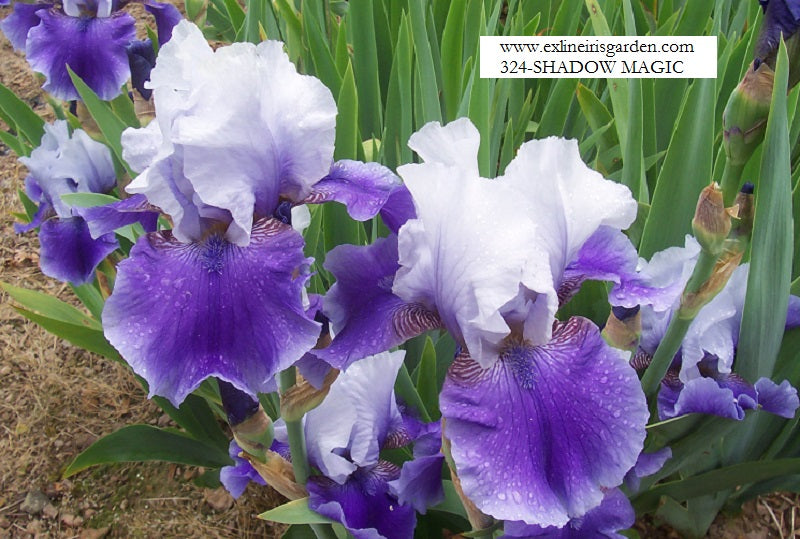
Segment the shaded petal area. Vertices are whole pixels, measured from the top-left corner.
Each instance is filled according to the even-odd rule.
[[[309,493],[309,507],[316,512],[339,522],[357,539],[397,539],[413,537],[416,517],[413,507],[400,504],[389,491],[388,481],[396,478],[398,471],[394,465],[383,462],[372,467],[360,469],[355,473],[342,485],[323,477],[311,477],[307,485]]]
[[[538,537],[556,539],[594,539],[605,538],[624,539],[625,536],[616,532],[631,527],[635,521],[635,513],[626,496],[618,489],[612,489],[606,493],[601,504],[591,510],[585,516],[572,519],[562,528],[536,526],[517,521],[506,522],[504,526],[505,535],[500,539],[518,539]]]
[[[442,481],[442,467],[445,461],[441,449],[441,428],[439,422],[424,424],[416,421],[418,428],[403,430],[410,431],[417,430],[414,442],[413,459],[403,463],[399,478],[390,482],[391,490],[402,504],[412,505],[418,513],[425,514],[428,508],[440,503],[444,498],[444,493]]]
[[[304,199],[302,203],[315,204],[331,201],[339,202],[345,205],[350,216],[354,219],[360,221],[368,220],[377,215],[393,191],[400,186],[400,180],[387,168],[379,163],[371,162],[366,163],[352,160],[340,160],[333,164],[328,174],[318,182],[313,185],[310,195]]]
[[[131,83],[134,89],[136,89],[145,100],[149,100],[152,94],[152,90],[145,88],[144,83],[150,80],[150,74],[155,65],[156,59],[156,54],[151,39],[133,41],[127,48],[129,62],[131,74]]]
[[[755,387],[758,397],[758,403],[764,410],[785,418],[789,419],[793,418],[797,409],[800,405],[798,398],[797,390],[785,379],[780,385],[766,378],[761,378],[756,382]]]
[[[0,28],[11,43],[15,50],[23,50],[25,49],[29,31],[34,27],[40,24],[41,20],[37,13],[41,10],[47,10],[53,7],[53,3],[38,3],[28,4],[20,2],[15,2],[12,13],[2,21],[0,23]]]
[[[135,37],[135,21],[128,13],[118,12],[107,18],[71,17],[52,10],[38,12],[42,23],[31,29],[28,35],[26,51],[27,60],[33,69],[44,74],[47,80],[42,88],[62,100],[80,99],[66,69],[67,64],[102,100],[109,100],[119,95],[121,87],[131,75],[126,47]]]
[[[672,456],[672,452],[670,447],[665,447],[653,453],[646,453],[642,452],[637,460],[636,465],[625,475],[625,485],[631,492],[636,493],[639,489],[641,478],[654,474],[659,471]]]
[[[173,29],[183,18],[180,12],[174,5],[167,3],[163,3],[152,0],[142,0],[146,10],[153,15],[156,23],[158,40],[160,47],[171,39]]]
[[[73,212],[85,219],[94,238],[107,234],[125,226],[135,223],[140,222],[146,232],[154,232],[157,228],[159,211],[148,203],[146,197],[137,194],[125,199],[107,205],[91,207],[73,207]]]
[[[130,258],[120,263],[114,292],[106,303],[103,315],[105,334],[137,373],[148,381],[151,395],[165,396],[176,406],[208,376],[215,376],[254,396],[260,391],[267,391],[275,374],[289,366],[315,345],[319,334],[319,324],[305,317],[300,293],[307,278],[308,260],[302,255],[303,239],[290,227],[272,219],[257,221],[253,229],[251,246],[241,248],[227,242],[219,235],[211,235],[201,243],[181,244],[166,231],[141,237],[132,250]]]
[[[439,327],[441,323],[437,315],[418,304],[408,304],[392,293],[392,285],[395,273],[399,266],[397,260],[397,237],[391,236],[377,240],[374,244],[363,247],[344,245],[336,247],[327,255],[324,267],[334,274],[337,280],[326,295],[324,305],[325,313],[330,319],[335,337],[329,347],[314,352],[317,356],[339,369],[344,369],[357,360],[392,348],[425,331]]]
[[[739,379],[740,383],[730,381],[726,385],[722,385],[712,378],[700,377],[681,384],[675,376],[669,376],[663,381],[658,397],[659,417],[663,420],[691,413],[699,413],[713,415],[738,420],[744,419],[745,409],[755,409],[757,405],[757,396],[755,390]],[[731,379],[736,375],[730,375]]]
[[[394,234],[398,234],[400,227],[409,220],[416,218],[416,212],[412,198],[410,193],[405,185],[401,185],[392,192],[380,212],[381,217],[386,225]]]
[[[459,356],[449,370],[440,399],[445,425],[445,436],[452,441],[452,454],[464,492],[482,511],[499,519],[532,522],[545,526],[562,526],[601,503],[605,489],[619,485],[641,452],[648,415],[646,402],[635,373],[618,353],[604,343],[597,328],[585,318],[572,318],[568,322],[555,324],[552,342],[542,346],[510,343],[492,368],[485,370],[467,356]]]
[[[238,455],[243,451],[234,440],[231,440],[229,447],[229,455],[234,462],[234,466],[225,466],[220,469],[220,480],[225,488],[234,498],[238,499],[244,492],[248,484],[252,481],[260,485],[266,485],[266,481],[262,478],[249,462]]]
[[[93,239],[86,223],[83,219],[76,217],[67,219],[55,218],[45,220],[42,224],[39,232],[40,250],[40,267],[44,274],[62,281],[66,281],[78,285],[92,281],[94,277],[94,271],[98,264],[119,246],[113,234],[101,236],[97,239]]]
[[[581,247],[575,259],[568,264],[564,271],[563,278],[558,289],[559,303],[563,306],[580,288],[582,283],[587,280],[609,281],[619,285],[624,281],[636,277],[636,269],[638,261],[638,255],[635,248],[625,234],[614,228],[602,225]]]

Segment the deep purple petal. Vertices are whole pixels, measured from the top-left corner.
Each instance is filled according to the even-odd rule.
[[[387,227],[395,234],[397,234],[402,225],[409,220],[417,217],[416,211],[411,194],[405,185],[399,185],[391,194],[381,210],[380,214]]]
[[[563,280],[558,288],[559,302],[563,304],[580,289],[581,284],[587,280],[596,280],[613,282],[618,285],[625,279],[635,278],[638,255],[635,248],[625,234],[613,227],[601,226],[582,246],[575,259],[568,264],[564,272]]]
[[[739,420],[743,419],[745,414],[743,407],[734,396],[734,392],[730,388],[721,387],[714,379],[702,377],[690,381],[684,384],[671,385],[663,382],[658,397],[658,404],[659,416],[663,420],[691,413],[701,413]],[[745,404],[752,404],[752,398],[745,396]]]
[[[350,216],[355,220],[364,221],[377,215],[393,191],[399,187],[401,181],[389,169],[378,163],[372,162],[367,163],[350,160],[340,160],[333,164],[327,176],[312,186],[312,191],[303,202],[315,204],[331,201],[339,202],[345,205]]]
[[[778,384],[766,378],[761,378],[756,382],[755,386],[758,396],[758,403],[764,410],[785,418],[789,419],[793,418],[797,409],[800,405],[800,400],[798,400],[797,390],[786,380]]]
[[[229,455],[233,460],[235,464],[232,466],[226,466],[220,469],[220,480],[228,492],[235,498],[239,498],[244,492],[248,484],[252,481],[260,485],[266,485],[265,481],[257,472],[248,461],[238,456],[243,451],[234,440],[231,440],[229,447]]]
[[[337,280],[325,297],[325,313],[330,319],[336,336],[330,346],[315,353],[336,368],[345,369],[354,361],[390,349],[423,332],[441,326],[438,316],[419,305],[406,303],[391,292],[394,275],[398,268],[396,235],[376,240],[374,244],[363,247],[344,245],[336,247],[326,257],[325,268],[332,272]]]
[[[78,217],[67,219],[53,218],[42,222],[39,234],[40,246],[40,267],[44,274],[62,281],[66,281],[78,285],[91,281],[94,277],[94,271],[98,264],[119,246],[113,235],[102,236],[97,239],[93,239],[84,220]]]
[[[789,299],[789,303],[787,313],[787,318],[785,326],[786,330],[792,329],[800,326],[800,297],[795,296],[791,295]]]
[[[146,232],[154,232],[157,228],[157,224],[159,213],[153,206],[149,205],[145,196],[137,194],[125,199],[107,205],[91,207],[73,207],[72,211],[86,220],[93,237],[98,237],[137,222],[141,224]]]
[[[631,492],[637,492],[640,485],[640,479],[658,472],[672,455],[671,447],[665,447],[653,453],[641,453],[634,467],[626,475],[625,480],[625,484]]]
[[[157,32],[159,44],[161,46],[168,42],[171,38],[173,29],[183,18],[180,12],[174,5],[167,3],[163,3],[152,0],[142,0],[147,11],[154,16],[157,28]]]
[[[800,27],[800,7],[795,0],[773,0],[764,6],[765,15],[755,49],[755,57],[761,60],[765,59],[777,49],[781,36],[787,41]]]
[[[220,235],[212,235],[201,243],[181,244],[168,232],[154,233],[141,237],[132,250],[130,258],[120,263],[114,292],[106,303],[103,315],[105,334],[137,373],[148,381],[151,395],[163,395],[177,405],[208,376],[216,376],[255,396],[257,392],[268,391],[273,375],[289,366],[316,344],[320,325],[307,319],[303,311],[301,292],[307,277],[305,269],[310,260],[303,257],[303,240],[293,229],[275,220],[258,220],[252,231],[252,242],[243,249],[227,242]]]
[[[517,521],[506,522],[504,528],[505,535],[500,539],[517,539],[537,537],[555,539],[576,539],[625,538],[618,531],[631,527],[635,520],[635,513],[626,496],[618,489],[612,489],[606,493],[601,504],[591,510],[583,517],[572,519],[562,528],[548,527],[544,528]]]
[[[339,522],[357,539],[403,539],[412,537],[416,523],[416,516],[413,508],[399,503],[390,493],[387,481],[396,476],[396,467],[382,463],[373,467],[359,469],[342,486],[324,477],[311,477],[307,485],[309,493],[309,507],[318,513]]]
[[[127,48],[131,77],[132,86],[136,89],[145,100],[149,100],[152,94],[152,90],[145,88],[144,83],[150,80],[150,73],[155,66],[156,58],[156,54],[151,39],[133,41]]]
[[[56,216],[52,206],[46,202],[40,203],[36,212],[29,223],[14,223],[14,229],[16,233],[26,233],[41,226],[44,221],[50,217]]]
[[[604,489],[619,485],[641,452],[648,412],[644,396],[635,372],[617,352],[606,345],[591,322],[581,317],[554,326],[552,341],[542,347],[508,344],[495,366],[485,370],[467,356],[459,356],[449,370],[440,399],[445,425],[445,435],[452,441],[452,454],[464,492],[484,512],[502,520],[521,520],[546,526],[563,526],[569,519],[583,515],[602,501]]]
[[[109,100],[119,95],[121,87],[131,75],[126,47],[135,37],[135,21],[128,13],[118,12],[106,18],[70,17],[54,10],[38,11],[42,23],[30,30],[26,48],[27,59],[33,69],[44,74],[47,80],[43,88],[59,99],[72,100],[80,99],[66,69],[67,64],[102,100]]]
[[[40,24],[41,20],[36,13],[41,10],[47,10],[54,6],[52,3],[40,3],[28,4],[20,2],[15,2],[12,13],[0,23],[0,29],[6,36],[16,50],[25,50],[28,33],[32,28]]]
[[[425,514],[428,508],[440,503],[444,498],[444,493],[442,479],[442,467],[444,463],[444,455],[440,454],[417,457],[410,461],[404,462],[398,479],[390,482],[391,490],[395,495],[400,503],[412,506],[418,513]]]

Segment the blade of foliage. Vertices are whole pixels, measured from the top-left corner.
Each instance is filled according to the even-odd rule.
[[[9,133],[4,131],[0,131],[0,142],[6,144],[17,156],[25,156],[30,154],[31,148],[19,139]]]
[[[196,395],[190,394],[178,408],[174,407],[168,400],[157,396],[153,398],[154,402],[180,426],[186,430],[192,437],[200,441],[207,442],[222,451],[227,451],[229,443],[228,437],[222,429],[216,417],[205,399]]]
[[[434,344],[430,336],[426,336],[423,350],[420,361],[415,371],[416,385],[416,389],[428,411],[429,415],[434,421],[439,419],[440,415],[438,398],[439,392],[439,388],[437,382],[437,359]]]
[[[409,0],[410,26],[414,47],[416,53],[417,75],[421,91],[421,105],[423,122],[442,120],[439,97],[439,93],[431,48],[431,45],[428,40],[425,19],[425,8],[426,2],[422,0]]]
[[[446,119],[450,122],[456,118],[456,114],[461,97],[461,82],[463,58],[463,50],[464,28],[467,0],[453,0],[450,5],[442,37],[441,55],[442,59],[442,88]]]
[[[38,146],[44,131],[44,122],[31,108],[4,85],[0,83],[0,107],[7,118],[12,120],[13,124],[11,127],[15,128],[25,139],[32,146]]]
[[[431,418],[428,413],[427,409],[420,395],[417,390],[405,364],[403,364],[400,369],[395,384],[395,391],[399,399],[418,413],[420,418],[426,422],[430,422]]]
[[[349,21],[352,34],[353,57],[352,61],[358,95],[358,105],[360,125],[363,134],[368,137],[379,136],[382,132],[382,102],[379,81],[378,57],[374,21],[373,4],[372,0],[350,0]]]
[[[101,316],[104,305],[104,298],[97,288],[91,283],[86,283],[79,286],[69,285],[75,294],[92,315],[95,320],[101,320]]]
[[[102,101],[91,88],[83,82],[81,78],[77,75],[68,67],[68,71],[74,85],[90,114],[96,123],[103,135],[106,142],[122,165],[133,178],[136,174],[128,167],[122,156],[121,134],[128,126],[113,111],[107,103]]]
[[[122,94],[109,102],[112,110],[116,116],[128,126],[137,128],[141,126],[134,107],[133,101],[126,92]]]
[[[785,88],[788,82],[788,56],[783,44],[779,51],[772,100],[763,150],[760,175],[756,191],[756,206],[752,237],[751,263],[741,326],[736,365],[736,371],[750,381],[762,376],[771,377],[783,334],[788,301],[793,253],[793,225],[792,218],[788,129]]]
[[[14,307],[16,311],[26,318],[36,323],[49,332],[70,342],[79,347],[116,361],[121,361],[119,354],[106,340],[102,331],[79,325],[73,324],[44,316],[22,308]]]
[[[338,99],[338,93],[342,84],[342,80],[336,67],[331,51],[325,38],[325,34],[319,20],[316,17],[310,16],[304,18],[303,28],[305,39],[308,45],[311,56],[314,66],[315,73],[326,86],[332,90],[335,99]]]
[[[412,51],[410,31],[404,14],[399,27],[394,59],[392,65],[386,108],[385,131],[383,139],[384,164],[393,169],[403,163],[410,163],[412,156],[407,144],[408,139],[412,133],[413,128],[412,109]]]
[[[41,315],[51,319],[82,327],[98,330],[103,329],[98,321],[88,316],[76,308],[54,297],[44,293],[13,286],[9,284],[0,282],[0,287],[27,310]]]
[[[536,134],[538,139],[553,135],[560,136],[564,133],[564,129],[571,104],[572,104],[579,81],[578,79],[563,78],[556,81],[554,85],[550,96],[546,103],[540,123]]]
[[[292,501],[258,515],[260,519],[286,524],[332,524],[334,521],[315,512],[308,507],[308,497]]]
[[[130,425],[99,439],[74,459],[64,472],[64,477],[69,477],[94,465],[127,462],[164,461],[190,465],[215,468],[233,464],[226,451],[176,432],[147,425]]]
[[[713,132],[713,114],[715,98],[715,79],[696,79],[690,89],[689,93],[678,117],[670,145],[653,194],[650,214],[645,226],[639,254],[648,260],[655,252],[674,245],[682,245],[685,234],[689,233],[698,195],[702,189],[711,179]]]

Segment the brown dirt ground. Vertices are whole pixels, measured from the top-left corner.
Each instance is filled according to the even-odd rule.
[[[83,351],[51,335],[15,312],[4,293],[0,292],[0,429],[0,537],[78,537],[86,539],[104,537],[277,537],[280,530],[254,517],[280,500],[272,490],[251,488],[236,502],[219,492],[196,487],[190,479],[198,475],[198,469],[164,463],[101,466],[80,473],[68,480],[60,477],[68,462],[97,438],[130,423],[169,425],[171,420],[146,398],[128,368]],[[0,280],[16,286],[43,291],[67,301],[76,302],[67,286],[41,275],[38,266],[38,244],[35,234],[17,235],[13,229],[13,211],[22,211],[16,192],[22,185],[25,171],[8,148],[0,143]],[[748,503],[740,516],[718,518],[707,537],[731,539],[800,538],[800,496],[779,494]],[[0,80],[47,119],[53,119],[36,79],[21,54],[13,51],[7,40],[0,35]],[[42,514],[30,515],[20,508],[30,491],[41,491],[50,502]],[[645,520],[636,526],[644,538],[680,538],[678,533]],[[1,19],[10,9],[0,8]]]

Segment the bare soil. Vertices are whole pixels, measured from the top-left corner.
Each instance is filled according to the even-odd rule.
[[[5,294],[0,292],[0,471],[0,537],[78,537],[86,539],[105,537],[279,537],[281,530],[255,517],[281,500],[270,488],[251,488],[236,502],[223,491],[199,488],[191,482],[202,470],[162,463],[99,466],[63,480],[65,466],[96,439],[127,424],[142,423],[170,426],[170,419],[148,400],[128,368],[77,348],[48,333],[16,312]],[[42,275],[38,266],[38,244],[35,233],[20,235],[13,233],[14,213],[22,211],[17,195],[26,173],[11,150],[0,144],[0,280],[16,286],[43,291],[70,302],[76,302],[68,287]],[[731,539],[800,538],[800,503],[798,495],[778,494],[746,504],[740,516],[719,516],[707,537]],[[21,53],[14,52],[6,39],[0,35],[0,81],[50,121],[53,115],[40,88],[41,80],[31,72]],[[680,534],[647,519],[636,524],[643,538],[681,538]],[[25,498],[40,496],[43,506],[39,512],[30,511]],[[5,17],[10,8],[0,8],[0,19]]]

